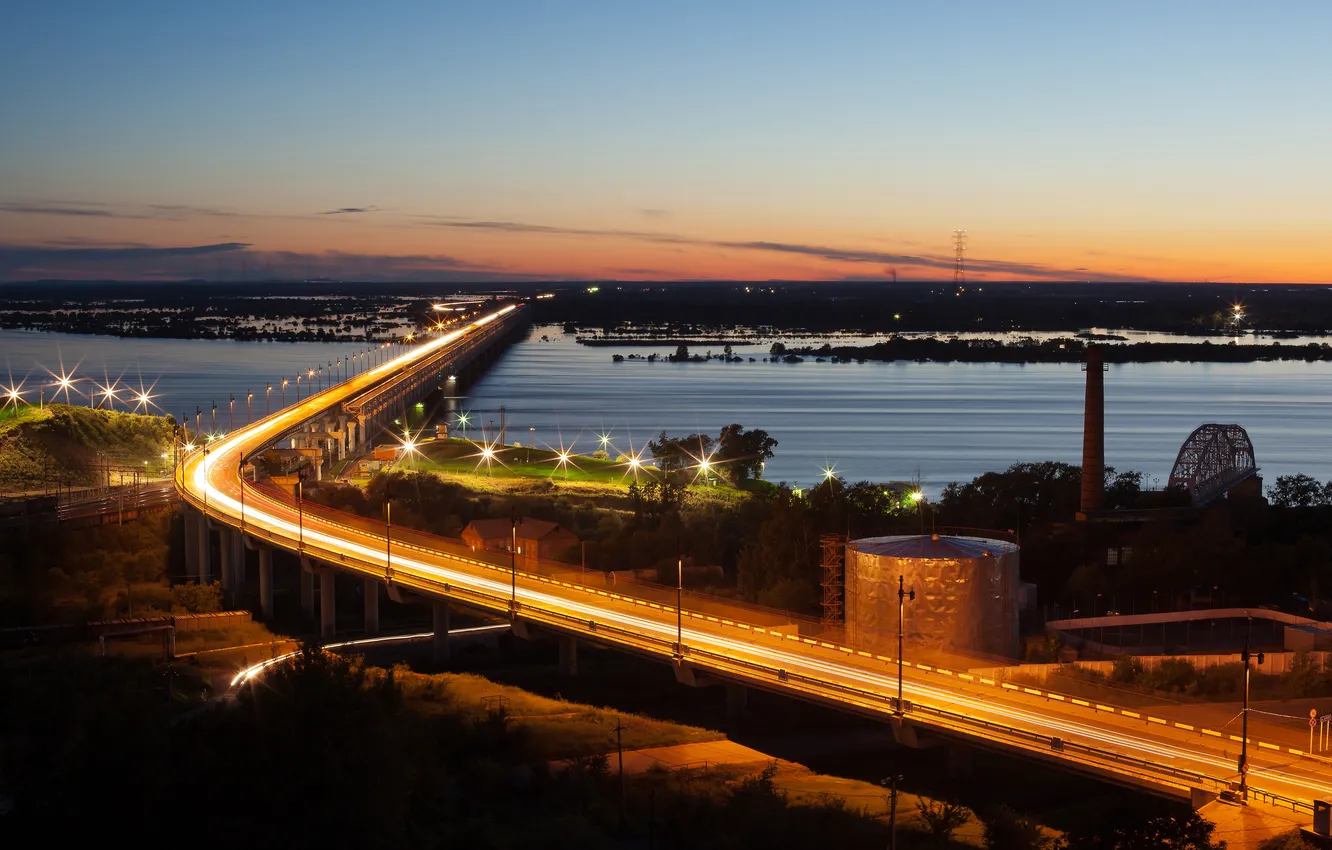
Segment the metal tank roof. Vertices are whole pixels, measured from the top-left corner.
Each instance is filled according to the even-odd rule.
[[[995,557],[1018,551],[1018,547],[1013,543],[998,539],[963,536],[923,535],[897,535],[892,536],[864,538],[851,541],[850,548],[862,553],[885,557],[927,559],[973,559],[983,557],[986,552]]]

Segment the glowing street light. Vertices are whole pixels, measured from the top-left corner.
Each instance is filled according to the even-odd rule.
[[[280,403],[282,408],[285,408],[285,390],[289,384],[289,380],[285,377],[281,379],[280,394]]]
[[[12,405],[16,411],[23,402],[23,383],[21,380],[18,384],[14,384],[11,379],[10,385],[3,388],[5,399],[5,403],[4,407],[7,408]]]

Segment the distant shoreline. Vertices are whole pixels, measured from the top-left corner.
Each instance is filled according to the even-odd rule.
[[[984,363],[1082,363],[1089,341],[1072,336],[1048,340],[1024,340],[1009,342],[981,339],[971,340],[907,337],[897,337],[869,345],[786,346],[778,342],[761,358],[761,362],[796,364],[807,360],[839,362],[885,361]],[[1161,342],[1115,343],[1099,346],[1107,363],[1181,362],[1233,363],[1304,360],[1308,362],[1332,361],[1332,343],[1283,344],[1279,341],[1265,344],[1242,344],[1204,340],[1200,342],[1165,343]],[[759,359],[752,349],[743,357],[709,352],[711,357],[696,352],[698,348],[760,344],[756,342],[670,340],[645,340],[632,344],[636,347],[661,346],[676,348],[682,345],[696,349],[688,358],[678,358],[673,351],[649,355],[615,355],[616,361],[706,362],[712,360],[735,362]],[[616,342],[586,342],[579,340],[583,344],[598,346],[628,345]]]

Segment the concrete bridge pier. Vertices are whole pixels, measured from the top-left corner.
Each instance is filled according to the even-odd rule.
[[[336,616],[335,601],[335,572],[330,568],[325,567],[319,570],[319,591],[320,613],[319,623],[321,639],[331,639],[335,634],[335,620]]]
[[[307,621],[313,621],[315,615],[314,604],[314,575],[313,568],[305,557],[301,557],[302,565],[300,577],[300,592],[302,611]]]
[[[379,600],[380,584],[376,579],[366,578],[363,581],[364,611],[364,632],[366,636],[373,636],[378,635],[380,630],[379,615]]]
[[[261,616],[265,622],[272,622],[273,616],[272,549],[266,546],[259,546],[258,551],[258,575]]]
[[[198,541],[198,567],[197,574],[198,582],[201,586],[211,582],[211,529],[209,521],[206,515],[199,513],[197,519],[199,530],[197,537]]]
[[[200,514],[187,505],[182,515],[184,535],[185,577],[187,581],[198,581],[200,569],[199,520]]]
[[[729,721],[737,721],[743,719],[747,710],[747,697],[748,689],[742,685],[727,683],[725,687],[726,707],[726,716]]]
[[[233,552],[234,542],[234,534],[228,527],[221,527],[219,531],[219,550],[220,559],[219,570],[224,600],[230,607],[235,595],[234,567],[235,557]]]
[[[558,639],[559,657],[559,671],[562,676],[576,676],[578,671],[577,658],[578,641],[576,637],[569,635],[560,635]]]
[[[434,601],[433,609],[432,657],[435,663],[439,664],[448,662],[450,657],[449,637],[450,623],[450,607],[448,601]]]

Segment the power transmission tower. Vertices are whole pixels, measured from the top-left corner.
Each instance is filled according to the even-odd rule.
[[[955,254],[954,283],[959,286],[965,285],[966,281],[965,256],[965,250],[967,235],[966,230],[955,230],[953,234]]]

